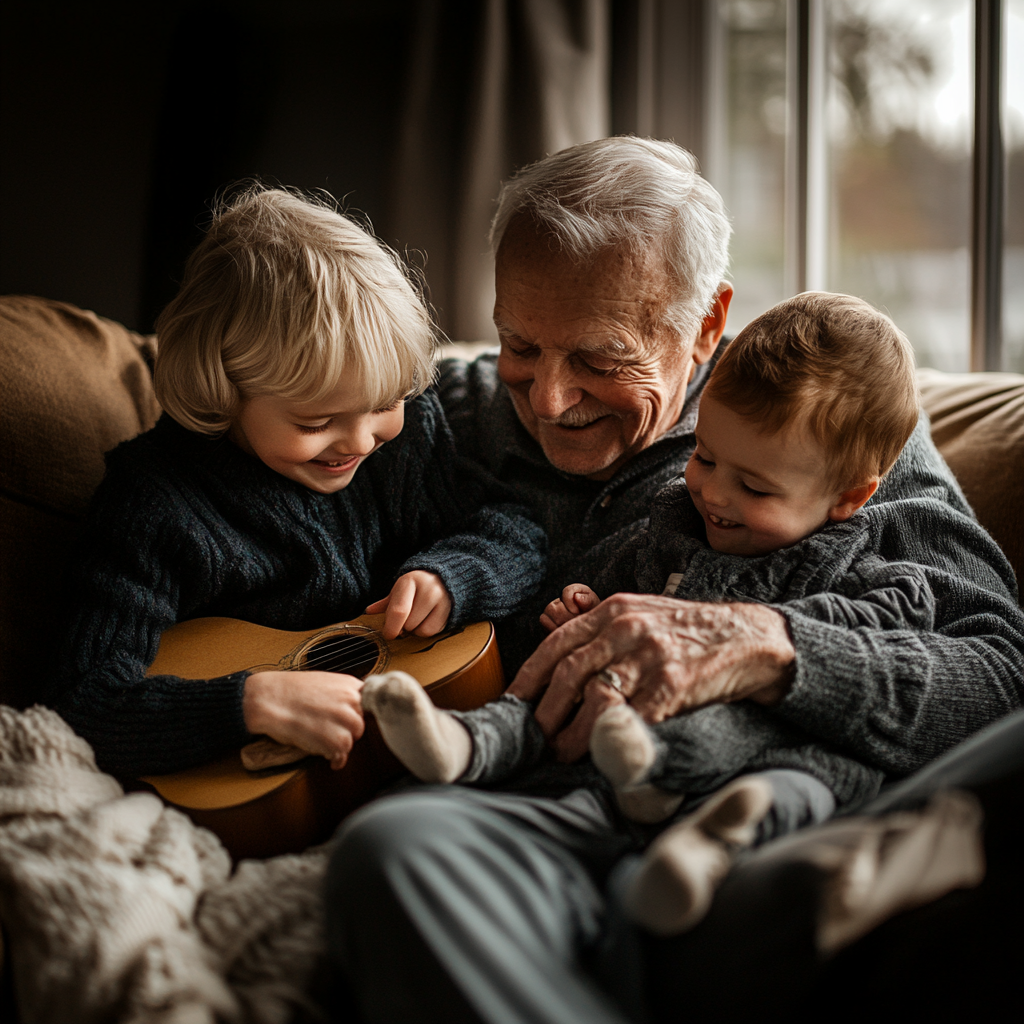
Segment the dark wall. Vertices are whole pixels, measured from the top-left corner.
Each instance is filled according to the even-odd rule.
[[[31,293],[67,300],[147,332],[159,308],[171,297],[183,260],[196,240],[211,199],[219,188],[246,177],[329,191],[370,216],[379,233],[397,246],[386,224],[393,149],[398,133],[408,47],[416,21],[414,0],[250,2],[153,2],[129,7],[121,3],[34,4],[24,0],[6,6],[0,32],[0,293]]]

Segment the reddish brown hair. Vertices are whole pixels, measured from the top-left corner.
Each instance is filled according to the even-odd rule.
[[[789,424],[802,422],[826,452],[830,483],[842,488],[883,476],[892,466],[916,425],[920,408],[913,351],[907,339],[890,318],[859,298],[841,294],[808,291],[776,305],[747,325],[723,352],[706,386],[706,392],[732,410],[759,423],[770,434]]]

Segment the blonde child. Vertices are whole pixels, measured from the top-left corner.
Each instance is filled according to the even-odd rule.
[[[510,505],[486,505],[473,479],[457,475],[454,448],[439,404],[430,391],[434,332],[428,312],[395,256],[358,225],[325,203],[285,190],[256,187],[221,207],[187,265],[178,295],[159,317],[154,385],[165,414],[151,431],[113,450],[90,512],[76,573],[56,708],[94,746],[100,766],[124,776],[171,771],[205,762],[262,735],[342,765],[363,728],[359,679],[337,672],[260,670],[201,680],[146,674],[163,631],[179,620],[210,615],[235,617],[282,629],[309,629],[370,611],[386,613],[384,632],[390,638],[405,630],[425,635],[478,618],[501,618],[537,587],[545,564],[543,532]]]
[[[754,601],[799,609],[804,602],[848,628],[929,629],[935,606],[929,568],[893,561],[888,549],[894,522],[907,514],[897,503],[864,508],[911,435],[919,415],[912,349],[890,319],[860,300],[844,295],[805,293],[773,308],[746,327],[719,359],[702,396],[694,451],[683,478],[667,487],[654,502],[650,523],[593,584],[602,593],[629,590],[703,601]],[[669,818],[687,798],[714,796],[655,842],[627,897],[635,918],[657,931],[676,932],[700,918],[735,846],[752,842],[767,823],[771,835],[808,823],[876,793],[882,774],[772,716],[770,709],[750,703],[711,706],[649,727],[629,705],[626,684],[612,666],[591,684],[610,707],[598,717],[589,741],[593,763],[626,818],[651,824]],[[511,693],[481,710],[462,715],[437,712],[397,673],[368,679],[363,705],[375,710],[387,743],[415,774],[428,781],[503,783],[539,760],[545,746],[528,704]],[[551,630],[599,604],[596,590],[574,583],[547,607],[541,622]],[[927,529],[928,514],[950,514],[919,501],[917,529]]]

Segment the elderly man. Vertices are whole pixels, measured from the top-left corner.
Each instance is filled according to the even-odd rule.
[[[729,230],[719,195],[698,175],[692,157],[671,144],[621,137],[573,147],[524,170],[503,189],[494,223],[500,356],[445,366],[439,388],[461,452],[533,507],[550,534],[552,555],[546,587],[534,608],[501,630],[506,667],[519,670],[511,691],[526,698],[541,697],[537,718],[566,761],[583,754],[595,716],[618,695],[596,676],[613,670],[625,696],[649,722],[711,703],[750,698],[816,739],[835,744],[895,777],[907,774],[975,729],[1019,705],[1024,629],[1002,562],[991,572],[997,610],[967,616],[943,609],[934,635],[856,631],[757,604],[698,604],[654,596],[618,595],[543,639],[535,616],[568,582],[583,581],[644,523],[652,495],[681,472],[693,448],[697,402],[720,343],[732,290],[723,280]],[[367,1020],[616,1021],[623,1017],[606,993],[630,977],[630,966],[611,955],[603,885],[611,865],[645,838],[619,823],[599,792],[574,788],[569,766],[559,792],[519,794],[421,788],[374,804],[342,828],[328,888],[331,940]],[[927,494],[969,510],[921,424],[875,501]],[[955,572],[958,545],[977,545],[973,537],[935,538],[934,562]],[[581,693],[585,703],[568,727],[564,726]]]

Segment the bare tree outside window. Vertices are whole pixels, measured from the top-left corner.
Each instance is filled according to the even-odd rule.
[[[733,221],[730,276],[737,290],[730,311],[730,331],[735,331],[784,297],[784,228],[787,97],[787,0],[720,0],[714,5],[710,29],[712,50],[710,96],[708,176],[722,194]]]
[[[827,111],[831,189],[829,288],[857,294],[889,312],[913,342],[920,364],[952,371],[969,369],[972,85],[972,7],[966,0],[838,0],[829,5],[829,93]]]

